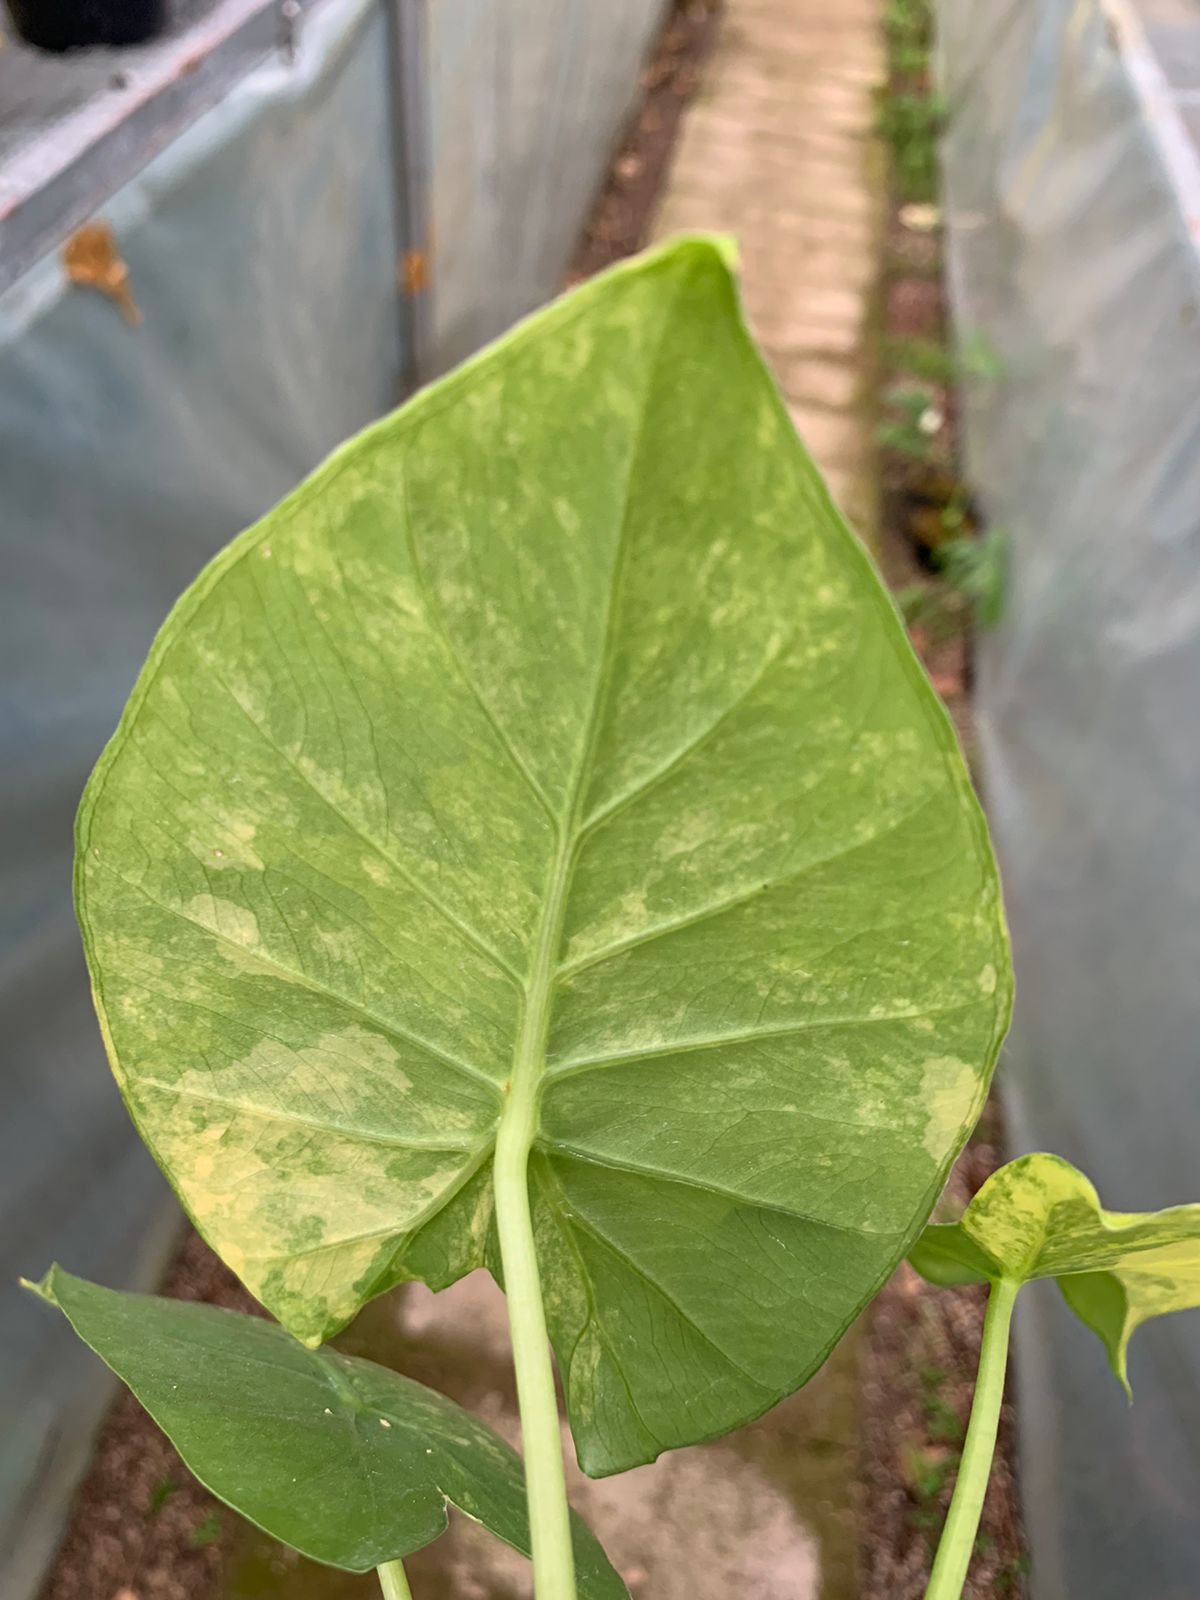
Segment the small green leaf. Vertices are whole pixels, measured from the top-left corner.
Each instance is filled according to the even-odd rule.
[[[436,1289],[485,1264],[500,1278],[492,1158],[502,1129],[534,1117],[528,1175],[545,1309],[584,1470],[609,1474],[750,1420],[807,1379],[908,1248],[980,1108],[1010,1007],[1010,972],[996,869],[952,731],[864,554],[834,508],[742,323],[725,247],[686,238],[590,281],[350,443],[201,575],[166,622],[79,811],[76,900],[108,1052],[132,1116],[206,1238],[291,1333],[316,1345],[392,1284],[417,1277]]]
[[[995,1266],[963,1230],[961,1225],[928,1225],[909,1256],[910,1263],[930,1282],[943,1288],[990,1281]]]
[[[942,1286],[1005,1279],[1019,1284],[1036,1278],[1056,1278],[1069,1306],[1104,1341],[1114,1373],[1128,1391],[1127,1348],[1133,1331],[1151,1317],[1200,1306],[1200,1205],[1186,1205],[1152,1213],[1120,1213],[1103,1210],[1091,1181],[1065,1160],[1041,1152],[1017,1159],[999,1170],[983,1185],[957,1224],[928,1226],[908,1259],[930,1281]]]
[[[523,1471],[518,1456],[490,1430],[448,1399],[384,1367],[327,1349],[307,1350],[276,1325],[205,1305],[113,1291],[83,1281],[54,1266],[32,1291],[64,1312],[77,1333],[126,1384],[171,1440],[194,1475],[219,1498],[272,1536],[316,1560],[351,1571],[364,1571],[417,1550],[446,1531],[448,1502],[526,1556],[530,1554]],[[622,1600],[626,1589],[584,1523],[574,1519],[575,1558],[582,1600]],[[193,1531],[193,1544],[220,1536],[211,1519]]]

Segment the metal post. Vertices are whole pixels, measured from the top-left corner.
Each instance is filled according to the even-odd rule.
[[[387,0],[391,46],[391,91],[396,197],[401,353],[400,384],[402,397],[406,397],[433,375],[433,268],[434,242],[431,209],[431,137],[427,90],[425,0]]]

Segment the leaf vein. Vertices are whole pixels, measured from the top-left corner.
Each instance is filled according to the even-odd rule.
[[[622,1161],[606,1156],[602,1157],[557,1138],[547,1141],[549,1148],[560,1152],[570,1158],[584,1161],[592,1165],[642,1178],[652,1183],[660,1182],[675,1185],[730,1201],[737,1205],[807,1223],[815,1227],[856,1237],[888,1239],[903,1237],[898,1233],[837,1223],[790,1206],[755,1199],[730,1188],[706,1181],[702,1182],[643,1162]]]
[[[552,1081],[569,1078],[606,1066],[733,1046],[829,1029],[884,1026],[889,1024],[951,1014],[975,1008],[978,1002],[973,999],[951,1006],[868,1017],[863,1016],[816,1018],[779,1026],[760,1027],[734,1033],[662,1043],[597,1057],[570,1059],[548,1069],[548,1078]]]
[[[394,1236],[400,1243],[393,1259],[400,1254],[420,1228],[447,1206],[476,1174],[489,1156],[494,1146],[494,1140],[489,1138],[463,1167],[452,1184],[435,1196],[407,1222],[399,1224],[395,1221],[377,1228],[320,1242],[311,1246],[287,1249],[285,1253],[269,1252],[245,1256],[246,1261],[289,1262],[321,1254],[353,1244]]]
[[[619,814],[642,799],[679,770],[708,743],[750,698],[785,654],[787,648],[797,636],[794,631],[771,647],[752,679],[727,707],[720,712],[709,724],[651,773],[589,815],[581,824],[580,831],[586,834],[613,820]]]
[[[326,807],[342,826],[357,837],[395,871],[397,876],[463,937],[493,968],[504,975],[522,993],[525,979],[478,932],[445,905],[401,864],[378,840],[358,826],[324,791],[320,786],[274,739],[246,707],[231,686],[217,674],[212,673],[213,680],[219,684],[267,746]]]
[[[561,830],[561,821],[543,787],[521,755],[469,672],[447,626],[442,606],[436,599],[426,579],[420,560],[411,510],[406,456],[402,479],[405,531],[410,560],[427,619],[441,642],[451,665],[490,727],[513,768],[544,811],[556,834]],[[416,442],[415,437],[409,448],[410,456]]]
[[[571,1213],[571,1224],[579,1227],[636,1275],[649,1289],[660,1297],[691,1330],[730,1367],[754,1388],[766,1393],[772,1392],[737,1361],[705,1331],[668,1291],[591,1220],[576,1210]]]
[[[262,1120],[309,1128],[319,1132],[396,1149],[467,1154],[475,1152],[476,1145],[458,1145],[444,1141],[414,1140],[335,1122],[274,1109],[158,1079],[138,1077],[138,1089],[145,1087],[184,1098],[217,1105]]]
[[[583,971],[645,944],[718,918],[780,888],[801,880],[810,873],[882,842],[916,817],[928,805],[940,797],[929,793],[914,807],[904,812],[890,824],[860,841],[807,861],[794,871],[763,882],[673,920],[656,925],[639,933],[617,941],[560,966],[557,975],[560,980],[572,978]]]
[[[238,951],[282,980],[306,989],[327,999],[348,1012],[370,1022],[387,1036],[414,1046],[475,1081],[486,1086],[499,1097],[501,1093],[500,1086],[483,1070],[385,1019],[367,1006],[325,985],[298,969],[289,967],[183,911],[159,900],[141,885],[105,864],[105,868],[126,885],[167,915],[192,925],[210,937]]]

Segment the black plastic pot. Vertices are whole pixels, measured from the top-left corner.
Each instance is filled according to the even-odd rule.
[[[96,45],[122,46],[144,42],[162,31],[165,21],[165,0],[6,0],[17,32],[28,43],[46,50],[59,52]]]

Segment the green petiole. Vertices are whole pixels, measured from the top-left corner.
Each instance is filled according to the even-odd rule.
[[[960,1600],[973,1549],[994,1455],[1007,1366],[1009,1338],[1013,1306],[1020,1284],[1002,1278],[992,1283],[983,1330],[976,1385],[970,1421],[953,1496],[924,1600]]]
[[[398,1559],[383,1564],[377,1568],[381,1591],[385,1600],[412,1600],[411,1591],[402,1562]]]

